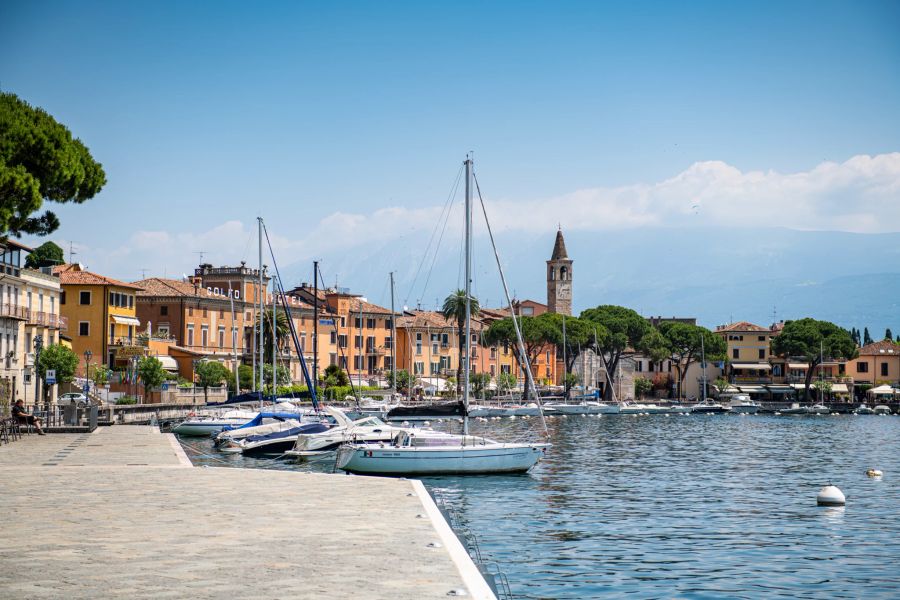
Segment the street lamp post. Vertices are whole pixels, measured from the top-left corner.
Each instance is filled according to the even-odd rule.
[[[43,342],[42,335],[36,335],[33,340],[34,354],[35,354],[34,361],[35,389],[35,397],[34,404],[37,408],[40,398],[40,378],[38,373],[38,369],[40,354]]]
[[[86,398],[87,399],[90,387],[89,386],[89,378],[90,374],[89,369],[90,365],[90,361],[92,357],[92,351],[88,349],[84,351],[85,365],[85,382],[83,391]]]

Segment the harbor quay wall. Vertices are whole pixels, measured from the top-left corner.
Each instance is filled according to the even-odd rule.
[[[496,597],[420,481],[261,469],[194,468],[174,436],[149,426],[111,426],[88,433],[28,436],[0,447],[0,476],[12,484],[0,496],[0,511],[20,518],[6,520],[7,543],[0,547],[0,598],[134,599],[167,598],[344,598],[435,600],[455,596],[492,600]]]

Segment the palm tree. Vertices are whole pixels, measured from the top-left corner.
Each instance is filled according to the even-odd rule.
[[[464,343],[469,342],[465,338],[466,304],[466,295],[465,290],[459,290],[448,295],[444,302],[441,312],[446,319],[456,321],[458,330],[459,350],[459,356],[457,376],[457,393],[461,393],[463,378],[463,366],[462,362]],[[477,316],[480,312],[480,307],[478,301],[475,297],[470,297],[470,312],[472,317]]]
[[[262,327],[264,334],[264,360],[271,363],[272,357],[271,341],[272,337],[272,309],[267,309],[261,314],[262,318]],[[275,313],[275,330],[277,334],[279,347],[280,349],[289,333],[289,325],[284,311],[280,310]],[[254,343],[258,345],[259,341],[258,337],[259,327],[259,314],[255,324],[255,330]]]

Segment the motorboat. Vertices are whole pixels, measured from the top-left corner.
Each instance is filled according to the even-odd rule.
[[[631,414],[663,414],[668,412],[668,408],[657,404],[648,404],[628,402],[623,402],[618,405],[618,414],[622,414],[626,415]]]
[[[173,428],[172,432],[182,436],[200,436],[207,437],[223,430],[223,428],[241,426],[254,419],[259,413],[242,410],[232,410],[224,413],[220,416],[209,414],[190,417]]]
[[[221,448],[235,445],[231,442],[236,442],[252,435],[263,435],[280,431],[291,427],[298,426],[302,423],[299,415],[284,415],[277,418],[261,418],[255,419],[239,427],[233,428],[226,428],[214,436],[214,445]]]
[[[311,422],[295,424],[286,422],[281,430],[263,434],[251,435],[239,440],[230,442],[221,449],[227,452],[234,452],[239,449],[240,453],[247,456],[270,455],[282,455],[293,448],[300,435],[318,433],[329,430],[332,426],[325,422]]]
[[[858,407],[854,410],[854,414],[859,415],[874,415],[875,411],[873,408],[869,407],[864,403]]]
[[[741,394],[736,394],[731,397],[728,405],[732,413],[737,414],[756,414],[762,406],[752,400],[749,395]]]
[[[723,414],[731,411],[730,407],[722,405],[722,404],[715,402],[708,398],[708,399],[691,407],[691,414]]]
[[[810,406],[808,414],[819,415],[825,415],[830,414],[831,411],[826,405],[819,403]]]
[[[399,433],[413,430],[407,427],[400,427],[388,424],[375,417],[367,417],[356,421],[321,432],[303,434],[298,437],[293,448],[284,454],[301,459],[325,453],[335,449],[345,442],[358,444],[388,443]],[[414,430],[420,435],[445,436],[449,434],[425,428]]]
[[[791,407],[789,408],[782,409],[779,411],[781,415],[793,416],[804,415],[810,414],[809,407],[802,406],[798,403],[792,403]]]
[[[879,415],[890,415],[891,411],[890,407],[886,405],[876,405],[874,408],[874,414]]]
[[[503,443],[476,436],[447,434],[436,436],[414,431],[402,431],[388,444],[344,444],[337,451],[336,468],[352,473],[404,475],[471,474],[525,472],[532,468],[550,447],[550,443]]]

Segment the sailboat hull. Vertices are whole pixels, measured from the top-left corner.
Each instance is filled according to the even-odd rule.
[[[342,470],[353,473],[392,475],[484,474],[489,473],[519,473],[526,472],[539,462],[550,445],[546,444],[492,444],[484,446],[459,446],[448,448],[365,447],[353,445],[345,445],[338,450],[337,467]]]

